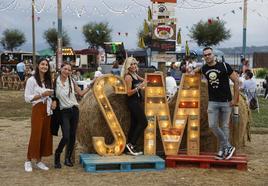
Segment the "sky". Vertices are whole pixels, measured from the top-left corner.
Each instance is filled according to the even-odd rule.
[[[143,19],[147,19],[147,7],[152,5],[151,0],[62,0],[63,27],[67,32],[71,39],[71,45],[75,50],[89,47],[85,42],[82,32],[82,26],[90,22],[107,22],[112,29],[112,41],[122,41],[127,49],[133,49],[137,48],[137,34],[143,23]],[[177,0],[176,8],[177,28],[181,28],[182,38],[182,44],[184,45],[185,41],[189,39],[189,46],[194,47],[197,45],[188,36],[190,28],[201,20],[206,21],[209,19],[219,19],[225,21],[226,28],[230,29],[232,37],[228,40],[221,43],[218,47],[233,47],[242,46],[243,20],[243,6],[244,0]],[[32,45],[32,31],[31,6],[32,0],[0,0],[0,37],[2,37],[2,33],[6,28],[18,29],[25,33],[27,42],[19,48],[30,52]],[[247,39],[247,46],[259,46],[268,45],[268,0],[248,0]],[[57,0],[35,0],[35,11],[36,47],[37,51],[50,47],[43,38],[44,31],[53,27],[57,28]]]

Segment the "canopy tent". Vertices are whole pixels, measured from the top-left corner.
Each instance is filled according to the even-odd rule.
[[[47,49],[41,50],[37,52],[39,56],[44,57],[50,57],[55,55],[53,50],[49,48]]]

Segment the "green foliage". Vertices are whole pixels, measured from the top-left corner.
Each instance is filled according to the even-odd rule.
[[[85,79],[90,78],[91,80],[94,79],[94,73],[96,72],[87,72],[83,74],[83,78]]]
[[[85,42],[89,44],[90,46],[94,47],[98,47],[100,46],[104,48],[104,42],[110,42],[111,40],[111,35],[112,29],[110,28],[109,27],[108,23],[102,23],[104,22],[99,23],[93,22],[94,23],[89,23],[83,26],[83,32],[82,30],[85,40]]]
[[[50,28],[43,33],[43,37],[46,41],[52,50],[56,53],[57,47],[57,35],[58,33],[56,29],[54,28]],[[69,45],[70,45],[70,38],[65,30],[64,32],[63,30],[62,35],[62,46],[65,47]]]
[[[268,76],[268,69],[266,68],[261,68],[263,69],[259,69],[256,73],[256,78],[264,79],[267,74]]]
[[[17,29],[5,29],[2,34],[3,36],[0,41],[0,42],[4,49],[12,51],[26,42],[26,39],[24,33]]]
[[[231,36],[230,30],[227,30],[225,27],[225,22],[220,20],[213,20],[210,22],[205,22],[201,20],[196,24],[195,24],[191,27],[189,35],[192,39],[196,41],[199,46],[210,46],[217,45],[221,42],[230,38]]]
[[[257,109],[251,111],[252,115],[252,121],[253,119],[252,125],[255,127],[263,127],[268,128],[268,113],[267,115],[268,111],[268,107],[267,104],[268,100],[263,98],[264,97],[259,97],[258,99],[260,107],[260,112],[258,113]]]

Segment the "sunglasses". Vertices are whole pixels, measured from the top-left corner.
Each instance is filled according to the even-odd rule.
[[[210,53],[202,55],[205,57],[213,55],[211,54],[213,53]]]

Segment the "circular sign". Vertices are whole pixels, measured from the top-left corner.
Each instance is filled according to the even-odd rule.
[[[154,31],[155,36],[160,39],[169,39],[173,36],[174,32],[173,28],[170,26],[164,25],[160,25],[156,27]]]

